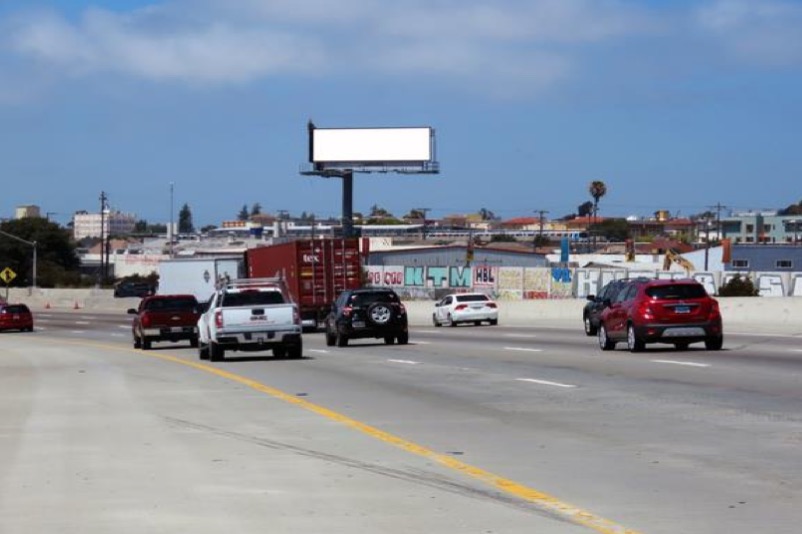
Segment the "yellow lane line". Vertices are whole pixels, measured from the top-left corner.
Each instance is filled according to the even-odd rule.
[[[246,377],[209,365],[184,359],[174,356],[104,344],[69,342],[59,341],[62,343],[95,346],[101,348],[135,353],[194,368],[238,383],[275,398],[300,407],[334,421],[341,423],[362,433],[416,455],[435,461],[444,466],[492,486],[498,490],[534,504],[543,510],[559,515],[574,523],[585,526],[601,534],[639,534],[638,531],[632,530],[545,493],[458,460],[448,455],[442,454],[349,417]]]

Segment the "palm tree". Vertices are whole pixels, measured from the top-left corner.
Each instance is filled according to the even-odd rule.
[[[607,190],[606,184],[602,181],[592,181],[589,186],[589,192],[591,196],[594,200],[593,211],[593,226],[596,227],[598,208],[598,203],[600,199],[606,194]],[[595,247],[595,233],[594,235],[594,249]]]

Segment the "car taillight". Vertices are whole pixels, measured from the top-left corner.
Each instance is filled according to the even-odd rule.
[[[649,302],[644,301],[639,304],[637,311],[637,316],[641,318],[648,319],[653,319],[653,311],[651,307]]]
[[[342,313],[344,317],[350,317],[350,316],[352,312],[352,307],[350,306],[346,306],[342,309]]]
[[[142,326],[146,328],[150,327],[151,323],[151,319],[150,315],[146,313],[142,315],[141,322]]]
[[[455,307],[455,311],[459,311],[467,308],[468,306],[465,304],[460,304]]]
[[[487,302],[486,307],[495,309],[496,307],[497,309],[497,304],[495,303],[488,303]]]
[[[717,301],[713,300],[711,302],[711,306],[709,314],[709,320],[712,321],[719,320],[721,317],[719,305]]]
[[[293,323],[297,325],[301,324],[301,319],[300,314],[297,307],[293,307]]]
[[[216,328],[220,329],[223,328],[223,317],[222,310],[218,310],[215,312],[214,319]]]

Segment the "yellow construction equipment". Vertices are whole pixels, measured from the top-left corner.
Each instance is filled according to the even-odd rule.
[[[676,251],[672,249],[668,249],[665,255],[663,265],[663,270],[666,271],[670,270],[671,264],[675,263],[682,267],[686,272],[689,276],[691,271],[695,271],[696,269],[692,262],[691,262],[682,256]]]

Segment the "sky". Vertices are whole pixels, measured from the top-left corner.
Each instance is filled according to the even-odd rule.
[[[13,217],[16,206],[34,204],[53,220],[66,224],[77,210],[98,211],[103,191],[111,208],[154,223],[165,223],[186,204],[197,227],[235,219],[243,206],[261,205],[262,212],[314,213],[318,217],[339,217],[342,207],[342,180],[301,175],[308,158],[307,121],[322,127],[433,127],[439,175],[355,174],[353,211],[367,213],[376,205],[400,217],[415,208],[426,208],[430,219],[488,209],[501,219],[544,215],[548,220],[571,214],[591,198],[587,189],[593,180],[605,181],[608,193],[599,201],[599,216],[652,216],[659,209],[681,217],[703,212],[718,204],[735,211],[783,208],[802,199],[802,0],[493,0],[121,0],[116,2],[0,0],[0,218]]]

